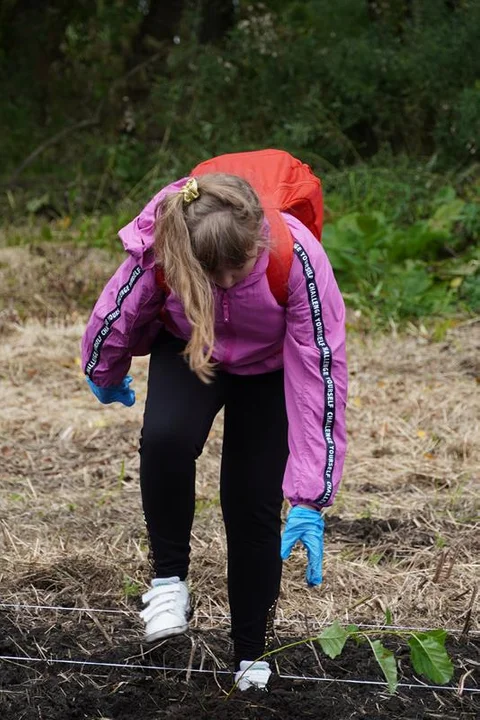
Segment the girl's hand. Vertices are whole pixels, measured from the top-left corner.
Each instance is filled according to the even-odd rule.
[[[281,544],[281,556],[283,560],[287,559],[297,541],[303,544],[307,552],[307,561],[306,580],[308,585],[313,586],[320,584],[322,580],[324,521],[322,513],[315,509],[301,504],[292,508],[288,514]]]
[[[127,375],[119,385],[104,388],[97,386],[88,376],[86,379],[93,393],[102,404],[109,404],[115,402],[120,402],[128,407],[132,406],[135,402],[135,390],[128,388],[132,381],[132,377]]]

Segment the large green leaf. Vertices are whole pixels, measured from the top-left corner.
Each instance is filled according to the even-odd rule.
[[[324,629],[317,639],[321,646],[323,651],[332,659],[340,655],[342,651],[349,634],[336,620],[332,625]]]
[[[396,659],[395,658],[393,652],[383,646],[379,640],[375,640],[370,643],[375,656],[375,658],[381,669],[387,681],[389,691],[394,695],[398,684]]]
[[[363,233],[358,224],[358,213],[350,213],[343,216],[337,220],[336,225],[342,233],[350,233],[353,237],[362,235]]]
[[[411,651],[411,658],[412,664],[416,672],[423,675],[433,682],[442,684],[450,681],[453,675],[453,666],[445,648],[445,641],[447,634],[444,630],[435,630],[422,633],[413,633],[408,641]]]
[[[450,202],[442,205],[437,209],[433,216],[429,221],[429,225],[433,228],[440,229],[450,229],[454,223],[461,219],[465,204],[463,200],[459,199],[455,199]]]
[[[373,235],[377,233],[380,229],[385,229],[384,223],[381,224],[379,220],[380,220],[378,213],[371,213],[369,214],[358,214],[357,219],[357,224],[362,233],[366,235]]]

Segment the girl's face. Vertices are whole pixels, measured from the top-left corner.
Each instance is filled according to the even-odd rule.
[[[223,289],[229,289],[247,277],[253,269],[256,263],[258,255],[256,252],[240,267],[228,267],[217,270],[211,276],[214,283]]]

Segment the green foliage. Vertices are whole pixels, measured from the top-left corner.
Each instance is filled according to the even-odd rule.
[[[321,167],[370,156],[385,144],[420,156],[437,151],[442,162],[465,162],[476,153],[475,130],[480,120],[480,109],[475,100],[479,52],[475,28],[480,20],[479,6],[469,5],[453,13],[438,10],[438,3],[429,2],[429,12],[419,6],[411,17],[406,13],[399,27],[396,17],[372,18],[367,13],[368,4],[350,0],[340,0],[333,8],[329,0],[311,0],[307,3],[289,2],[244,7],[236,25],[221,46],[197,47],[191,11],[181,36],[186,39],[171,53],[171,76],[158,75],[152,94],[153,103],[161,107],[188,109],[184,118],[187,124],[174,126],[172,138],[188,133],[200,150],[206,146],[207,153],[272,143],[316,158]],[[451,117],[452,111],[462,118],[463,126],[457,126]],[[171,81],[181,75],[182,85]],[[462,117],[468,107],[467,120]],[[463,110],[457,109],[461,99]]]
[[[419,633],[412,630],[363,630],[354,625],[348,625],[345,629],[336,619],[331,625],[326,627],[319,636],[303,639],[283,646],[277,649],[267,652],[258,659],[264,659],[294,647],[316,641],[320,644],[322,649],[330,658],[334,659],[342,653],[348,640],[352,639],[358,643],[367,641],[386,680],[390,693],[395,693],[398,683],[398,674],[396,657],[392,651],[384,646],[378,637],[388,636],[401,639],[406,638],[410,649],[410,657],[414,670],[432,682],[440,684],[448,683],[453,677],[454,669],[445,647],[446,631],[438,629]],[[236,684],[227,695],[227,700],[235,690]]]
[[[376,660],[380,667],[386,679],[390,693],[394,694],[398,685],[397,670],[397,665],[393,652],[383,646],[379,640],[375,640],[373,641],[369,641]]]
[[[365,638],[368,642],[381,669],[386,679],[390,692],[394,693],[398,684],[397,673],[397,665],[394,653],[383,645],[378,639],[370,640],[373,635],[387,635],[395,637],[406,637],[411,651],[410,658],[415,671],[433,682],[441,684],[449,682],[453,675],[453,666],[445,648],[445,641],[448,634],[443,630],[434,630],[418,633],[408,630],[363,631],[351,626],[343,629],[336,620],[333,625],[325,629],[318,639],[321,643],[322,647],[330,657],[336,657],[341,651],[349,638]],[[333,639],[338,644],[328,645],[326,650],[319,638],[326,636]]]
[[[349,636],[349,633],[336,621],[331,625],[324,629],[317,639],[321,646],[323,651],[332,659],[340,655]]]
[[[368,322],[386,322],[480,311],[479,254],[480,212],[477,156],[480,133],[480,45],[477,37],[480,24],[480,3],[469,0],[453,3],[425,0],[366,2],[351,0],[270,0],[237,2],[232,22],[209,43],[202,32],[206,3],[167,1],[155,15],[156,3],[109,0],[69,3],[53,0],[47,6],[10,0],[0,7],[0,137],[9,139],[2,151],[4,191],[0,196],[3,222],[19,226],[39,218],[53,221],[42,225],[42,240],[74,239],[77,244],[119,249],[116,233],[162,185],[187,173],[198,161],[219,153],[273,146],[282,147],[304,159],[323,180],[327,207],[324,243],[347,301]],[[64,220],[69,231],[58,231]],[[21,235],[11,232],[7,242]]]
[[[404,227],[387,219],[384,213],[378,211],[349,213],[325,225],[323,233],[323,243],[334,268],[341,289],[352,306],[367,316],[381,321],[444,315],[461,311],[461,307],[475,311],[478,307],[479,247],[470,243],[470,233],[479,237],[480,231],[475,205],[466,202],[457,197],[453,188],[445,188],[433,199],[431,216]]]
[[[445,642],[447,634],[444,630],[438,630],[422,633],[412,633],[408,641],[411,651],[411,661],[416,672],[427,677],[436,683],[441,684],[448,683],[453,674],[453,667],[445,649]]]
[[[134,598],[139,596],[141,592],[142,586],[140,582],[134,579],[127,575],[124,575],[123,582],[123,591],[126,598]]]
[[[261,3],[237,2],[233,22],[215,42],[200,42],[206,3],[166,1],[164,14],[155,15],[156,3],[109,0],[69,3],[52,0],[44,10],[39,4],[10,0],[0,8],[0,79],[3,90],[0,111],[0,136],[10,141],[2,154],[4,180],[18,176],[30,189],[35,178],[37,198],[47,191],[61,195],[62,211],[66,202],[88,210],[112,198],[118,200],[159,163],[159,176],[171,178],[186,171],[200,159],[222,152],[277,145],[304,157],[321,175],[384,153],[430,159],[439,169],[463,169],[477,157],[480,132],[480,47],[477,36],[480,23],[480,3],[468,1],[451,4],[434,0],[371,3],[354,0],[268,0]],[[182,6],[174,27],[167,26],[167,14]],[[23,169],[22,161],[40,148]],[[92,123],[75,130],[82,120]]]
[[[83,217],[76,223],[77,237],[77,244],[93,247],[104,248],[111,250],[120,250],[121,246],[119,239],[117,235],[119,229],[128,223],[132,219],[132,214],[120,211],[116,214],[108,215],[88,215]]]

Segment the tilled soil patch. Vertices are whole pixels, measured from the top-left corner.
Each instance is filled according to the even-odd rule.
[[[234,720],[276,718],[287,720],[301,718],[344,720],[351,718],[402,720],[436,718],[462,720],[478,718],[480,711],[480,694],[424,688],[400,688],[393,697],[382,685],[356,684],[355,680],[382,682],[383,678],[367,646],[350,643],[338,659],[332,660],[306,644],[275,655],[275,670],[266,693],[236,691],[227,698],[233,684],[230,641],[225,631],[192,631],[186,636],[164,641],[153,648],[142,645],[138,626],[133,617],[94,617],[79,613],[49,614],[50,621],[38,616],[3,612],[0,616],[0,655],[41,658],[40,662],[3,661],[0,679],[0,717],[4,720],[125,720],[159,720],[163,718],[229,719]],[[462,642],[451,639],[448,650],[455,664],[455,682],[480,689],[480,679],[477,673],[480,660],[480,643],[473,640]],[[401,682],[417,684],[422,681],[411,672],[406,645],[390,644],[400,661]],[[283,645],[298,638],[282,636],[276,640]],[[319,681],[300,679],[299,676],[336,679]],[[66,663],[51,663],[50,659],[64,659]],[[108,667],[103,663],[130,667]],[[81,665],[69,661],[85,661]]]

